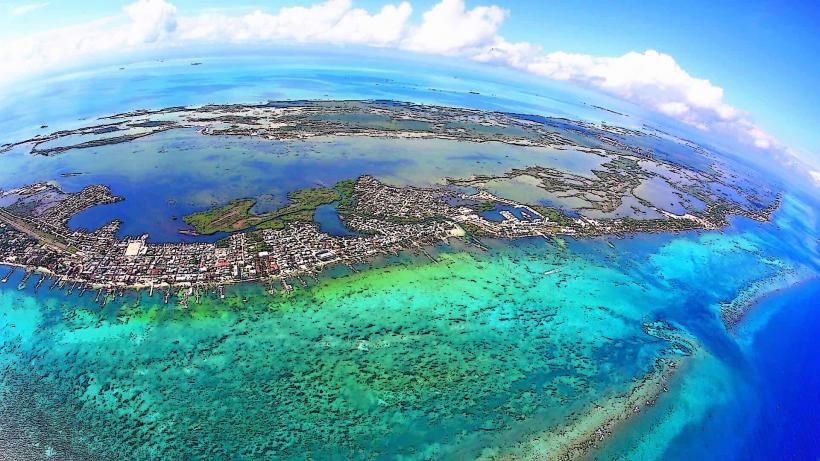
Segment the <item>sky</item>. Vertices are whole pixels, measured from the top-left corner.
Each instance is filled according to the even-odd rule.
[[[443,56],[501,66],[599,91],[672,117],[700,129],[721,132],[787,160],[797,157],[811,166],[820,185],[820,136],[815,128],[820,124],[820,59],[820,6],[815,2],[746,1],[742,2],[605,1],[485,0],[238,0],[230,2],[212,0],[50,1],[0,1],[0,90],[39,72],[54,71],[115,53],[185,47],[211,43],[229,43],[241,46],[276,46],[287,42],[393,48],[414,53]]]

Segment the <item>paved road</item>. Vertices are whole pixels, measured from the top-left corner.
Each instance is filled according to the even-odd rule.
[[[47,233],[40,231],[38,231],[30,224],[24,220],[4,210],[0,210],[0,221],[5,222],[5,223],[48,246],[59,251],[70,252],[68,245],[55,240],[54,238],[48,238]]]

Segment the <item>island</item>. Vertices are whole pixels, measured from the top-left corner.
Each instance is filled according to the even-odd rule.
[[[68,285],[70,290],[95,290],[101,303],[113,293],[129,288],[172,291],[183,290],[183,303],[207,290],[220,290],[223,285],[256,280],[286,290],[334,264],[354,269],[380,256],[412,251],[430,255],[429,247],[457,242],[482,248],[482,239],[501,239],[616,236],[639,232],[672,232],[722,228],[733,215],[766,222],[780,203],[780,195],[764,184],[725,173],[717,157],[703,147],[646,126],[640,130],[566,119],[387,101],[288,101],[249,105],[219,105],[142,110],[108,116],[92,126],[54,132],[3,146],[4,151],[28,146],[31,155],[71,155],[71,151],[128,142],[173,129],[197,129],[201,135],[243,136],[264,139],[303,139],[321,136],[426,137],[472,142],[497,142],[521,146],[546,146],[556,149],[573,149],[598,156],[602,162],[587,175],[563,170],[547,162],[514,169],[498,175],[475,174],[465,177],[447,177],[429,187],[391,185],[370,174],[349,178],[330,185],[289,191],[286,204],[267,212],[257,212],[255,197],[241,197],[182,217],[187,226],[179,231],[192,236],[225,233],[216,242],[150,243],[147,235],[116,237],[121,222],[115,220],[95,230],[69,229],[68,220],[79,211],[120,201],[106,184],[90,186],[77,193],[64,192],[56,183],[42,182],[0,192],[0,264],[23,267],[30,273],[41,273],[37,286],[49,281],[49,288]],[[506,181],[523,181],[534,188],[580,204],[572,209],[535,201],[517,201],[491,191],[491,185]],[[332,204],[351,235],[333,235],[321,231],[313,219],[317,209]],[[647,184],[661,184],[682,209],[672,212],[640,193]],[[693,155],[685,160],[676,151],[685,148]],[[649,149],[646,137],[656,141]],[[661,151],[657,146],[673,146]]]

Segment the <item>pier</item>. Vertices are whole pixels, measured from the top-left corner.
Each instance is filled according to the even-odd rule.
[[[481,250],[485,252],[489,251],[489,248],[485,246],[476,239],[475,238],[471,238],[468,243],[470,243]]]
[[[35,285],[34,289],[36,292],[39,288],[44,282],[46,278],[46,276],[45,274],[41,274],[40,278],[36,284]]]
[[[24,289],[29,278],[31,277],[32,273],[31,271],[27,271],[24,276],[23,278],[18,285],[18,290],[22,290]]]
[[[418,248],[421,253],[422,253],[429,258],[432,262],[436,263],[438,262],[436,258],[432,256],[429,252],[424,249],[423,247],[419,246]]]
[[[188,307],[188,302],[191,292],[190,288],[189,290],[182,289],[180,292],[181,294],[179,303],[178,303],[181,307],[186,308]]]
[[[14,272],[16,268],[12,267],[6,274],[2,279],[2,283],[7,283],[10,277]]]

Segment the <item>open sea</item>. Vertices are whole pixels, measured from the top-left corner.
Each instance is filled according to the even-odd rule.
[[[782,206],[768,224],[735,217],[725,230],[578,239],[487,241],[488,252],[458,244],[434,249],[435,261],[410,253],[380,261],[355,273],[338,268],[289,294],[254,283],[227,288],[225,300],[211,294],[185,308],[144,292],[128,292],[100,306],[91,293],[34,287],[39,275],[22,284],[23,271],[2,266],[0,290],[0,459],[521,459],[558,453],[564,433],[594,431],[604,414],[635,413],[596,437],[588,459],[820,460],[820,268],[818,202],[797,189],[786,189]],[[582,175],[597,166],[595,157],[580,152],[429,140],[395,140],[354,137],[288,142],[205,136],[179,129],[128,143],[34,158],[17,149],[0,156],[0,190],[52,179],[70,192],[97,183],[107,184],[125,201],[87,210],[71,220],[70,226],[92,229],[119,217],[122,236],[148,233],[154,242],[220,238],[181,236],[182,216],[239,197],[256,197],[259,212],[281,206],[290,190],[328,184],[367,173],[393,184],[425,185],[466,172],[493,174],[542,160]],[[95,117],[140,108],[277,99],[395,99],[576,118],[639,126],[646,118],[626,118],[592,108],[592,104],[630,111],[614,102],[504,75],[508,80],[454,67],[450,73],[402,60],[387,66],[377,57],[362,57],[355,65],[341,57],[260,56],[237,58],[210,57],[139,63],[66,77],[0,96],[0,142],[16,141],[40,131],[82,126]],[[675,364],[667,380],[631,411],[623,399],[659,373],[659,363]],[[729,331],[720,320],[721,303],[749,306],[749,313]],[[321,209],[315,220],[330,233],[347,234],[332,205]]]

